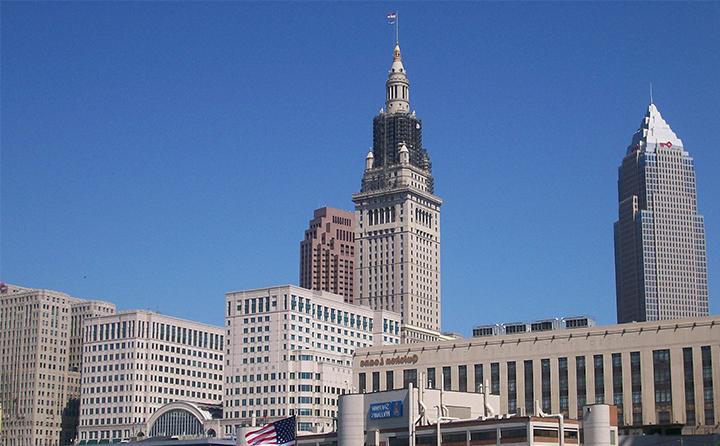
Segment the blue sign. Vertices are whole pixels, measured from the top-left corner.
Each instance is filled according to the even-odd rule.
[[[403,416],[403,401],[390,401],[392,402],[376,403],[370,404],[369,419],[381,419],[388,418],[399,417]]]

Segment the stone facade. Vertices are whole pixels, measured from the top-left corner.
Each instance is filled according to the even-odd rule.
[[[396,46],[392,65],[386,87],[386,111],[382,110],[373,120],[373,147],[366,159],[361,191],[353,195],[357,223],[355,255],[355,296],[359,303],[401,313],[403,325],[403,340],[407,342],[420,342],[439,339],[440,333],[440,207],[443,201],[434,194],[434,183],[429,155],[422,145],[422,124],[415,114],[409,112],[409,82],[403,65],[399,46]]]
[[[353,360],[354,383],[362,390],[361,382],[386,390],[388,371],[393,371],[391,388],[407,387],[408,382],[415,384],[422,378],[432,389],[441,386],[448,390],[479,392],[487,382],[490,392],[500,396],[501,413],[533,414],[536,399],[544,413],[563,413],[571,418],[580,418],[583,405],[594,403],[615,404],[618,410],[619,425],[624,432],[651,433],[683,426],[684,433],[701,433],[720,432],[720,318],[707,317],[560,330],[543,333],[527,333],[448,341],[409,346],[401,351],[386,347],[376,347],[359,350]],[[379,381],[376,386],[372,381],[375,376]],[[398,363],[399,358],[411,358]]]
[[[222,404],[224,356],[223,328],[140,310],[133,310],[114,315],[85,320],[82,332],[84,342],[83,353],[79,437],[81,441],[119,441],[147,436],[147,422],[160,407],[175,401],[213,405]]]
[[[227,363],[225,374],[224,419],[226,436],[255,421],[262,424],[293,415],[298,416],[298,429],[302,432],[326,432],[333,429],[333,420],[337,415],[338,396],[352,391],[352,356],[356,349],[376,345],[397,345],[400,341],[400,315],[387,311],[346,303],[341,295],[286,285],[259,289],[226,293]]]
[[[79,357],[78,352],[82,351],[82,338],[77,336],[85,319],[115,313],[115,306],[107,302],[79,299],[57,291],[27,288],[4,284],[0,286],[0,402],[2,406],[2,428],[0,432],[0,446],[51,446],[68,444],[77,438],[80,380]]]

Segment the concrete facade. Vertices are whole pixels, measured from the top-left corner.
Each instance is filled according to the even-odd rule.
[[[397,345],[400,341],[400,314],[347,303],[341,296],[322,291],[310,290],[290,285],[226,293],[226,335],[227,343],[225,377],[224,415],[225,435],[232,435],[242,427],[251,425],[254,421],[263,424],[294,415],[298,417],[298,429],[302,432],[326,432],[332,430],[337,411],[338,397],[352,390],[352,356],[356,349],[376,345]]]
[[[316,210],[302,241],[300,245],[300,286],[309,289],[326,291],[343,296],[346,302],[353,302],[355,259],[354,237],[355,225],[355,215],[351,212],[339,209],[325,207]]]
[[[29,288],[0,284],[0,402],[2,406],[2,419],[0,433],[0,446],[52,446],[71,443],[77,436],[80,376],[78,352],[82,350],[82,338],[77,336],[85,319],[115,313],[115,306],[108,302],[79,299],[57,291]]]
[[[355,257],[355,298],[359,303],[400,313],[402,317],[404,342],[420,342],[438,339],[440,334],[440,207],[443,201],[434,194],[434,182],[429,155],[422,145],[422,123],[409,108],[409,83],[403,64],[399,46],[395,46],[393,62],[386,85],[386,111],[382,110],[373,120],[373,148],[366,158],[361,191],[353,195],[357,223]]]
[[[147,437],[147,422],[159,408],[177,400],[201,404],[221,404],[224,360],[224,332],[222,328],[142,310],[133,310],[109,316],[85,320],[82,333],[84,342],[83,353],[79,437],[81,441],[117,441]]]
[[[697,207],[694,161],[684,147],[683,143],[661,116],[655,104],[650,104],[646,115],[634,136],[620,167],[618,185],[619,217],[614,226],[617,306],[618,323],[707,316],[709,312],[708,301],[707,265],[704,220]]]
[[[491,393],[500,395],[501,413],[534,413],[534,400],[540,401],[542,410],[547,413],[563,413],[571,418],[578,418],[584,405],[591,403],[604,403],[617,405],[620,428],[628,432],[651,432],[676,426],[686,433],[711,433],[720,430],[720,317],[701,318],[572,329],[543,333],[527,333],[402,346],[403,348],[372,347],[356,352],[353,363],[353,380],[362,392],[361,382],[370,383],[374,374],[379,380],[379,389],[386,389],[388,372],[392,371],[392,388],[401,388],[416,382],[424,372],[430,388],[443,385],[450,390],[482,391],[483,382],[488,381]]]

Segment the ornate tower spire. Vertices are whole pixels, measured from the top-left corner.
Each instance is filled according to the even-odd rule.
[[[441,317],[440,272],[440,208],[443,200],[434,193],[434,182],[429,155],[422,145],[422,123],[409,106],[409,83],[402,61],[400,46],[396,44],[392,64],[386,84],[386,106],[373,120],[373,147],[366,157],[360,192],[353,194],[356,216],[355,249],[354,302],[377,309],[399,312],[402,316],[402,342],[417,342],[441,339],[440,324]]]
[[[387,113],[393,114],[398,113],[409,113],[409,82],[402,62],[402,58],[399,43],[394,48],[393,60],[386,85],[386,107]]]

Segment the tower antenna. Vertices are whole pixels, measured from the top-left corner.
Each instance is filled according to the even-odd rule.
[[[653,88],[652,81],[650,81],[650,103],[652,104],[654,103],[653,96]]]

